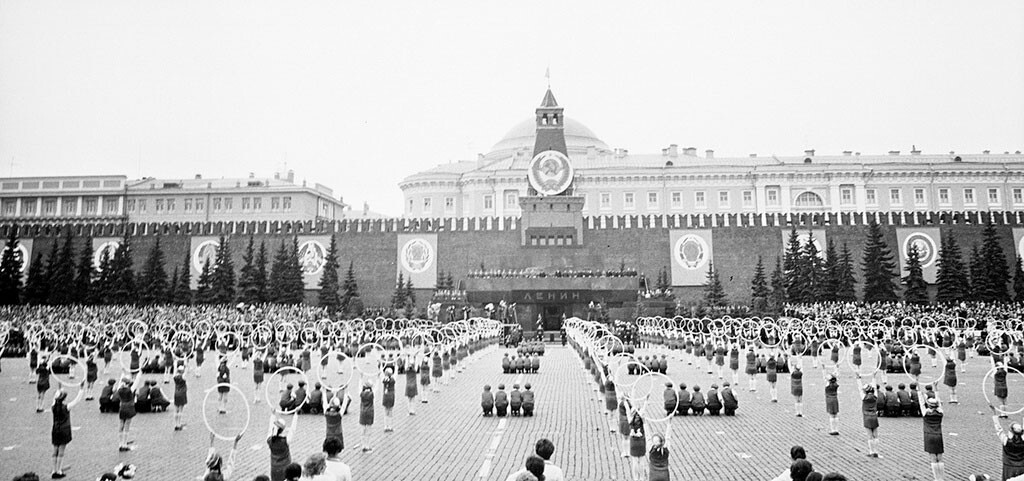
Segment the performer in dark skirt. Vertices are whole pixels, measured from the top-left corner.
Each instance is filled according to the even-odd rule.
[[[776,403],[778,402],[777,386],[777,373],[778,365],[774,355],[768,358],[766,372],[766,378],[769,384],[770,390],[769,389],[771,402]]]
[[[1002,479],[1007,480],[1024,474],[1024,436],[1024,426],[1016,422],[1011,424],[1009,433],[1004,431],[994,406],[990,405],[989,406],[993,414],[992,419],[995,427],[996,433],[1002,444]]]
[[[87,358],[86,363],[86,393],[85,400],[89,401],[94,399],[93,392],[95,383],[98,378],[98,366],[96,362],[94,353],[90,353]]]
[[[116,395],[119,401],[119,451],[130,451],[134,448],[131,447],[128,439],[130,432],[131,423],[136,414],[135,406],[136,402],[136,392],[140,386],[141,382],[141,375],[136,372],[134,381],[127,372],[125,373],[117,390]]]
[[[958,404],[956,392],[957,379],[956,366],[954,359],[948,358],[944,368],[943,384],[950,388],[950,393],[949,402],[952,404]]]
[[[618,412],[618,431],[622,438],[622,457],[629,457],[630,449],[630,429],[629,414],[632,409],[632,405],[623,396],[619,401],[617,410]]]
[[[85,381],[83,381],[79,388],[76,398],[69,403],[65,404],[67,393],[59,385],[52,404],[53,422],[51,434],[51,442],[54,447],[53,456],[53,467],[51,479],[60,479],[66,477],[63,471],[63,461],[67,444],[72,441],[72,434],[70,412],[83,397]]]
[[[260,397],[259,393],[265,378],[264,361],[263,357],[266,354],[262,351],[256,351],[252,357],[253,361],[254,400],[253,401],[254,404],[258,403]]]
[[[862,403],[863,425],[868,435],[868,456],[875,458],[880,457],[877,451],[878,437],[878,407],[876,391],[877,385],[871,384],[861,385],[859,374],[857,380],[861,395]]]
[[[939,481],[944,481],[944,464],[942,457],[944,450],[942,431],[943,410],[937,397],[922,402],[923,420],[923,431],[924,451],[930,455],[930,463],[933,474],[934,480]]]
[[[827,381],[825,388],[825,399],[826,411],[829,416],[829,435],[838,435],[839,433],[837,428],[839,411],[838,390],[839,387],[836,374],[826,375],[823,371],[823,375]]]
[[[187,383],[185,377],[185,367],[182,365],[177,368],[175,376],[173,378],[175,388],[173,398],[173,403],[175,408],[174,419],[174,431],[180,431],[183,429],[185,424],[182,420],[182,416],[184,409],[188,402],[187,393]]]
[[[652,436],[652,446],[649,452],[649,481],[669,481],[670,477],[668,468],[669,460],[669,451],[667,443],[661,435],[656,434]]]
[[[396,382],[393,376],[393,367],[387,367],[384,371],[384,376],[382,380],[382,404],[384,408],[385,417],[384,428],[384,432],[393,432],[392,422],[393,416],[393,409],[395,402],[395,386]]]
[[[362,452],[369,452],[373,450],[369,445],[369,436],[374,420],[374,406],[373,408],[374,395],[370,381],[365,381],[360,394],[360,411],[359,422],[362,427]]]
[[[757,372],[756,363],[756,355],[753,346],[749,346],[746,356],[746,365],[745,372],[748,376],[749,387],[749,391],[754,392],[756,391],[756,378],[755,376]]]
[[[638,410],[633,410],[630,419],[629,451],[632,471],[633,480],[639,480],[641,472],[640,460],[646,455],[646,440],[643,419]]]
[[[405,376],[406,381],[405,386],[405,396],[408,401],[408,411],[409,415],[415,415],[415,410],[416,398],[418,397],[417,374],[415,363],[411,357],[406,361]]]
[[[423,391],[420,397],[422,403],[428,403],[428,387],[431,382],[430,377],[430,364],[427,356],[425,356],[419,367],[420,383]]]
[[[1001,362],[996,364],[996,368],[994,374],[994,396],[999,400],[1000,408],[1000,417],[1004,418],[1008,417],[1005,413],[1006,409],[1006,401],[1008,396],[1007,373],[1004,365]]]
[[[802,381],[803,374],[799,365],[794,365],[790,375],[791,383],[791,394],[794,398],[795,404],[795,415],[798,417],[803,417],[802,406],[803,386]]]
[[[431,377],[435,379],[432,380],[432,391],[436,393],[440,391],[439,387],[441,382],[439,382],[443,375],[442,363],[442,359],[438,352],[434,352],[432,358],[432,364]]]
[[[606,375],[604,382],[605,412],[610,432],[615,432],[616,423],[615,414],[618,404],[615,384],[608,373],[607,367],[602,367],[602,370]]]
[[[218,368],[217,383],[219,384],[218,388],[218,407],[219,413],[223,414],[227,412],[227,395],[230,390],[230,387],[222,384],[230,384],[230,370],[228,367],[228,358],[224,355],[220,360]]]
[[[43,357],[38,364],[35,370],[37,377],[36,381],[37,397],[36,413],[41,413],[44,411],[43,406],[43,399],[46,392],[50,387],[50,376],[51,372],[48,360],[48,358]]]
[[[337,439],[341,444],[341,449],[344,449],[344,441],[342,423],[343,404],[341,400],[345,398],[345,388],[341,388],[334,396],[325,396],[324,399],[331,398],[324,406],[324,412],[326,427],[325,442],[329,439]]]

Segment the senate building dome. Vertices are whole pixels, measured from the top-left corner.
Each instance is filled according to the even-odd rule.
[[[498,159],[507,157],[520,150],[532,151],[534,147],[537,126],[535,117],[530,117],[517,124],[506,133],[500,141],[496,143],[485,157],[489,159]],[[586,126],[567,116],[564,120],[564,132],[567,149],[570,156],[576,154],[585,155],[589,147],[594,147],[599,152],[612,150]]]

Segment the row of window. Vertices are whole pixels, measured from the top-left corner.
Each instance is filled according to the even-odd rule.
[[[45,198],[41,199],[31,198],[22,198],[20,205],[20,212],[17,199],[5,199],[0,208],[4,216],[10,217],[23,216],[66,216],[89,215],[117,215],[119,210],[119,198],[104,199],[102,213],[100,209],[100,200],[96,197],[87,197],[82,199],[80,213],[78,198]]]
[[[129,214],[143,214],[147,212],[148,206],[148,200],[152,200],[153,210],[159,214],[176,212],[179,204],[185,214],[206,212],[206,197],[198,198],[167,198],[145,199],[127,199],[126,209]],[[223,212],[232,212],[234,208],[234,197],[211,197],[210,202],[212,211],[216,213]],[[263,197],[240,197],[240,203],[241,212],[258,212],[263,210]],[[292,208],[292,199],[289,195],[282,197],[270,197],[270,212],[290,212]]]
[[[928,201],[927,189],[923,188],[913,188],[913,204],[919,206],[928,206]],[[967,206],[978,205],[975,188],[968,187],[962,189],[962,203]],[[903,205],[903,189],[892,187],[889,191],[889,204],[894,205]],[[987,188],[987,200],[989,205],[999,205],[1002,201],[1000,188]],[[939,205],[952,205],[951,188],[937,188]],[[1014,187],[1011,191],[1013,204],[1024,204],[1024,189]],[[878,199],[876,189],[866,189],[865,194],[867,205],[878,205]]]
[[[518,197],[519,195],[517,191],[507,191],[504,196],[506,210],[518,207]],[[455,197],[444,197],[444,213],[451,214],[455,212]],[[482,199],[483,209],[487,211],[494,209],[494,196],[491,194],[485,194]],[[422,214],[428,214],[432,213],[433,205],[432,198],[426,197],[422,199]],[[414,213],[416,204],[414,200],[409,198],[407,208],[409,214]]]

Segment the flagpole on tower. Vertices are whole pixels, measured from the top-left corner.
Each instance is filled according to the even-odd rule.
[[[548,88],[549,89],[551,88],[550,79],[550,67],[549,65],[546,69],[545,76],[547,80]]]

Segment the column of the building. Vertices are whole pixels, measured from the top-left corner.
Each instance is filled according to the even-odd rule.
[[[78,218],[82,215],[83,209],[83,204],[84,200],[82,195],[77,197],[76,206],[76,210],[75,214]]]
[[[840,185],[834,182],[830,182],[829,193],[830,211],[837,213],[841,211],[840,207],[841,201]]]
[[[782,213],[787,213],[792,212],[792,197],[791,193],[792,187],[791,183],[788,180],[780,182],[780,204]]]
[[[59,217],[62,216],[63,210],[63,201],[62,203],[63,198],[59,195],[56,199],[56,207],[55,214],[54,212],[55,217]]]
[[[42,207],[43,199],[42,197],[38,197],[37,199],[36,197],[35,208],[35,217],[41,217],[42,211]]]
[[[856,207],[857,212],[866,212],[866,186],[865,182],[861,180],[854,183],[854,199]]]
[[[103,196],[98,196],[97,199],[96,210],[96,214],[97,216],[101,216],[104,214],[103,209],[104,204],[104,200]]]
[[[23,198],[19,197],[16,200],[16,206],[15,210],[14,217],[18,217],[22,215],[22,199]]]
[[[124,215],[125,201],[125,197],[126,196],[123,195],[119,196],[118,209],[117,214],[120,216]]]

